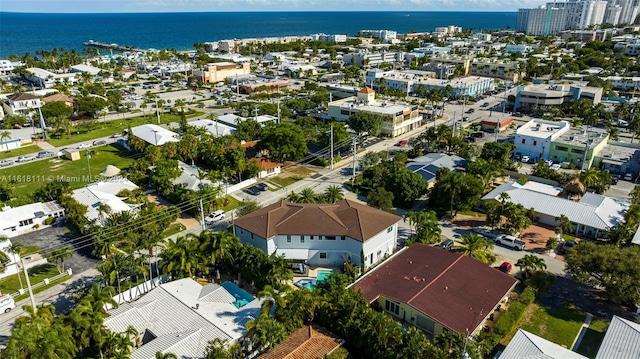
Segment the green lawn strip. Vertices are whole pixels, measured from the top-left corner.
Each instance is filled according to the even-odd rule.
[[[609,325],[609,321],[604,320],[600,319],[593,319],[588,328],[581,342],[576,351],[578,353],[590,358],[595,358],[600,346],[603,339],[604,339],[605,333]]]
[[[20,280],[22,280],[23,288],[27,289],[26,288],[26,281],[22,269],[20,269],[20,279],[18,279],[18,274],[16,274],[0,279],[0,292],[8,294],[15,293],[21,289],[20,284]],[[36,273],[30,274],[29,278],[32,286],[43,281],[44,279],[53,277],[59,274],[59,272],[56,266],[52,264],[47,264],[42,266],[42,270],[41,270]]]
[[[576,239],[576,237],[570,234],[563,233],[562,236],[564,240],[570,240],[575,241]]]
[[[20,252],[20,256],[30,255],[38,253],[41,253],[41,251],[39,247],[34,245],[25,245],[24,247],[23,245],[19,251]]]
[[[185,226],[180,223],[173,223],[165,230],[162,233],[163,238],[165,238],[182,231],[185,230]]]
[[[465,210],[467,211],[461,211],[457,213],[459,214],[468,216],[479,217],[486,217],[486,214],[469,210]]]
[[[70,279],[72,277],[68,275],[67,275],[60,278],[50,282],[49,284],[40,287],[33,290],[33,293],[36,294],[41,292],[56,285],[64,282]],[[28,298],[29,294],[25,293],[26,294],[18,295],[13,299],[17,302],[24,299]]]
[[[89,178],[89,172],[86,157],[86,151],[81,151],[81,159],[76,161],[54,158],[48,160],[28,163],[3,169],[0,175],[0,181],[14,182],[14,189],[13,196],[19,198],[28,196],[49,181],[65,181],[70,183],[71,189],[75,189],[80,188],[90,183]],[[93,152],[90,159],[91,171],[92,176],[96,176],[110,164],[122,169],[128,168],[134,159],[128,158],[131,154],[128,152],[113,146],[103,146],[92,150]]]
[[[240,201],[235,198],[231,196],[227,196],[229,203],[229,204],[221,209],[226,212],[227,212],[231,211],[239,206],[240,202]]]
[[[283,187],[289,186],[298,181],[300,179],[298,179],[291,177],[281,178],[283,177],[273,177],[269,179],[269,181]]]
[[[98,138],[110,136],[117,133],[121,133],[130,127],[134,127],[145,124],[157,124],[157,118],[147,113],[145,117],[141,116],[121,119],[116,119],[104,122],[100,119],[96,119],[97,124],[95,129],[86,133],[75,134],[73,131],[71,136],[64,135],[60,138],[53,138],[49,140],[50,145],[57,147],[83,142],[88,142]],[[172,122],[178,122],[181,116],[166,113],[162,113],[160,117],[161,124],[168,124]]]
[[[5,148],[0,147],[0,159],[4,159],[23,155],[31,154],[35,154],[41,151],[43,151],[37,145],[33,144],[33,145],[22,146],[22,147],[16,149],[12,149],[10,152],[6,152]]]
[[[552,309],[544,307],[536,303],[533,303],[533,313],[525,320],[521,321],[519,327],[527,331],[544,338],[550,341],[570,349],[583,324],[586,317],[586,313],[567,303],[563,304],[561,308],[557,309]]]

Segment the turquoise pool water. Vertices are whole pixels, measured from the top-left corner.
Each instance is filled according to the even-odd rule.
[[[232,303],[236,308],[240,308],[246,305],[251,302],[255,299],[252,295],[235,285],[234,283],[228,281],[221,283],[221,286],[227,290],[230,294],[234,296],[236,300]]]
[[[317,278],[304,278],[299,280],[295,282],[295,285],[300,288],[314,289],[317,282],[321,282],[327,279],[333,271],[329,270],[321,270],[317,271]]]

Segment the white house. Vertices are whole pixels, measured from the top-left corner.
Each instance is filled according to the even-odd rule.
[[[194,165],[189,165],[181,161],[178,161],[178,166],[181,171],[181,173],[173,182],[174,185],[178,185],[182,186],[187,189],[192,190],[197,190],[201,188],[201,186],[213,186],[213,183],[208,179],[199,180],[199,176],[198,167]]]
[[[640,357],[640,332],[640,324],[617,316],[613,316],[604,338],[596,355],[595,359],[635,359]]]
[[[154,145],[159,146],[163,145],[168,142],[179,142],[180,136],[176,133],[160,126],[152,124],[146,124],[144,125],[136,126],[131,129],[133,135],[141,139],[150,144]]]
[[[9,238],[32,231],[36,226],[39,227],[43,226],[45,220],[50,217],[54,218],[65,217],[64,208],[56,201],[42,203],[42,202],[33,203],[18,207],[5,207],[0,210],[0,236],[4,235]]]
[[[519,329],[499,357],[501,359],[543,358],[548,359],[587,359],[586,357],[545,339],[521,329]]]
[[[246,118],[232,114],[222,115],[217,117],[217,121],[223,124],[225,124],[231,127],[235,130],[240,122],[247,121],[245,120],[251,119],[260,123],[263,127],[269,122],[277,122],[277,117],[269,115],[262,115]],[[192,124],[192,122],[189,123]]]
[[[235,233],[243,243],[252,245],[263,250],[269,255],[282,255],[287,259],[304,262],[310,265],[321,266],[337,266],[349,261],[358,266],[369,266],[379,262],[387,255],[392,254],[397,245],[397,235],[398,223],[403,218],[350,200],[343,200],[334,204],[298,204],[281,201],[260,209],[235,220]]]
[[[72,191],[72,197],[81,204],[87,206],[87,212],[85,216],[89,221],[94,221],[98,224],[102,224],[109,214],[117,213],[134,209],[136,206],[127,204],[123,200],[124,198],[117,196],[121,191],[126,190],[131,191],[138,188],[134,183],[125,178],[117,177],[90,184],[85,187]],[[102,213],[99,209],[101,204],[109,206],[108,213]]]
[[[236,132],[236,128],[220,122],[218,121],[214,121],[206,119],[202,119],[189,122],[189,125],[200,128],[204,128],[213,136],[218,137],[235,134]],[[228,114],[224,116],[229,116]]]
[[[7,96],[3,102],[3,106],[4,112],[8,115],[22,115],[27,117],[31,117],[31,111],[40,108],[43,104],[39,97],[29,93],[19,92]]]
[[[155,359],[157,352],[174,354],[179,358],[203,358],[209,342],[217,339],[232,343],[244,335],[246,321],[256,320],[261,311],[261,302],[229,281],[218,284],[208,284],[203,286],[191,278],[184,278],[163,284],[132,302],[121,303],[118,308],[109,310],[110,317],[105,318],[104,325],[113,332],[125,332],[129,326],[133,326],[140,334],[142,345],[134,350],[131,359]]]
[[[548,159],[553,140],[555,140],[570,129],[570,124],[566,121],[550,121],[539,119],[532,119],[518,129],[514,135],[514,143],[517,152],[524,156],[528,156],[535,159]]]
[[[564,215],[568,217],[577,234],[593,237],[598,237],[601,233],[606,232],[624,219],[624,212],[630,206],[629,202],[588,192],[578,201],[560,197],[560,195],[564,189],[533,181],[529,181],[524,184],[515,183],[504,183],[482,197],[482,201],[500,201],[500,195],[505,192],[510,197],[509,201],[517,204],[521,204],[526,208],[533,208],[539,222],[554,227],[559,226],[559,216]]]
[[[67,73],[59,74],[55,73],[39,68],[27,68],[25,77],[31,82],[35,85],[44,88],[48,88],[53,87],[56,83],[61,82],[66,82],[73,85],[77,83],[76,74],[72,73]]]

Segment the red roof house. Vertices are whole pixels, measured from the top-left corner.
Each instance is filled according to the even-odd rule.
[[[259,356],[258,359],[312,359],[323,358],[342,345],[345,341],[340,338],[319,325],[313,324],[296,330],[290,335],[288,339],[276,346],[275,348],[264,354]]]
[[[362,292],[367,301],[374,303],[396,318],[410,323],[434,335],[450,330],[458,333],[475,332],[492,313],[505,299],[518,281],[514,278],[494,269],[488,265],[471,257],[443,249],[420,244],[416,244],[401,251],[364,276],[353,285],[354,289]]]

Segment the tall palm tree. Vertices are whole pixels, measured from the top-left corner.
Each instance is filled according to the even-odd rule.
[[[12,242],[11,245],[6,248],[6,250],[8,253],[13,255],[12,261],[13,263],[16,267],[17,276],[19,280],[20,288],[22,290],[24,289],[23,286],[21,278],[22,274],[21,275],[19,267],[18,265],[19,261],[15,259],[17,254],[19,256],[24,248],[22,244],[16,242],[16,243]],[[0,242],[4,242],[8,238],[5,236],[0,236]]]
[[[494,243],[475,233],[470,233],[461,237],[460,244],[453,247],[454,250],[462,252],[463,254],[477,259],[485,263],[490,264],[495,261],[495,257],[491,251],[494,246]]]
[[[98,217],[100,221],[101,225],[105,223],[105,215],[107,215],[112,212],[111,211],[111,207],[107,204],[102,202],[99,202],[99,204],[96,209],[98,212]]]
[[[226,231],[222,231],[214,232],[210,230],[202,231],[198,237],[190,233],[187,236],[198,241],[200,251],[204,257],[208,257],[210,264],[214,266],[225,260],[231,260],[233,259],[231,254],[233,249],[237,242],[237,239],[230,233]]]
[[[332,185],[328,187],[327,187],[324,192],[324,197],[327,202],[331,203],[335,203],[343,199],[344,198],[344,194],[343,193],[342,188],[337,185]]]
[[[542,258],[535,255],[528,254],[518,260],[515,265],[519,267],[523,273],[523,277],[526,278],[532,274],[536,272],[545,270],[547,266],[545,262]]]
[[[193,277],[196,273],[200,264],[199,241],[186,237],[178,237],[173,241],[169,240],[164,245],[164,250],[161,254],[161,260],[163,272],[164,274],[171,273],[178,278],[189,277]]]
[[[590,167],[579,174],[579,180],[583,183],[586,188],[592,188],[596,184],[598,180],[600,175],[600,171],[596,168],[594,167]]]
[[[300,193],[300,198],[299,203],[317,203],[317,195],[311,188],[305,187]]]
[[[3,142],[11,138],[11,134],[10,132],[5,130],[5,131],[0,132],[0,142]],[[10,151],[8,146],[8,142],[5,142],[5,144],[6,152],[9,153]]]

